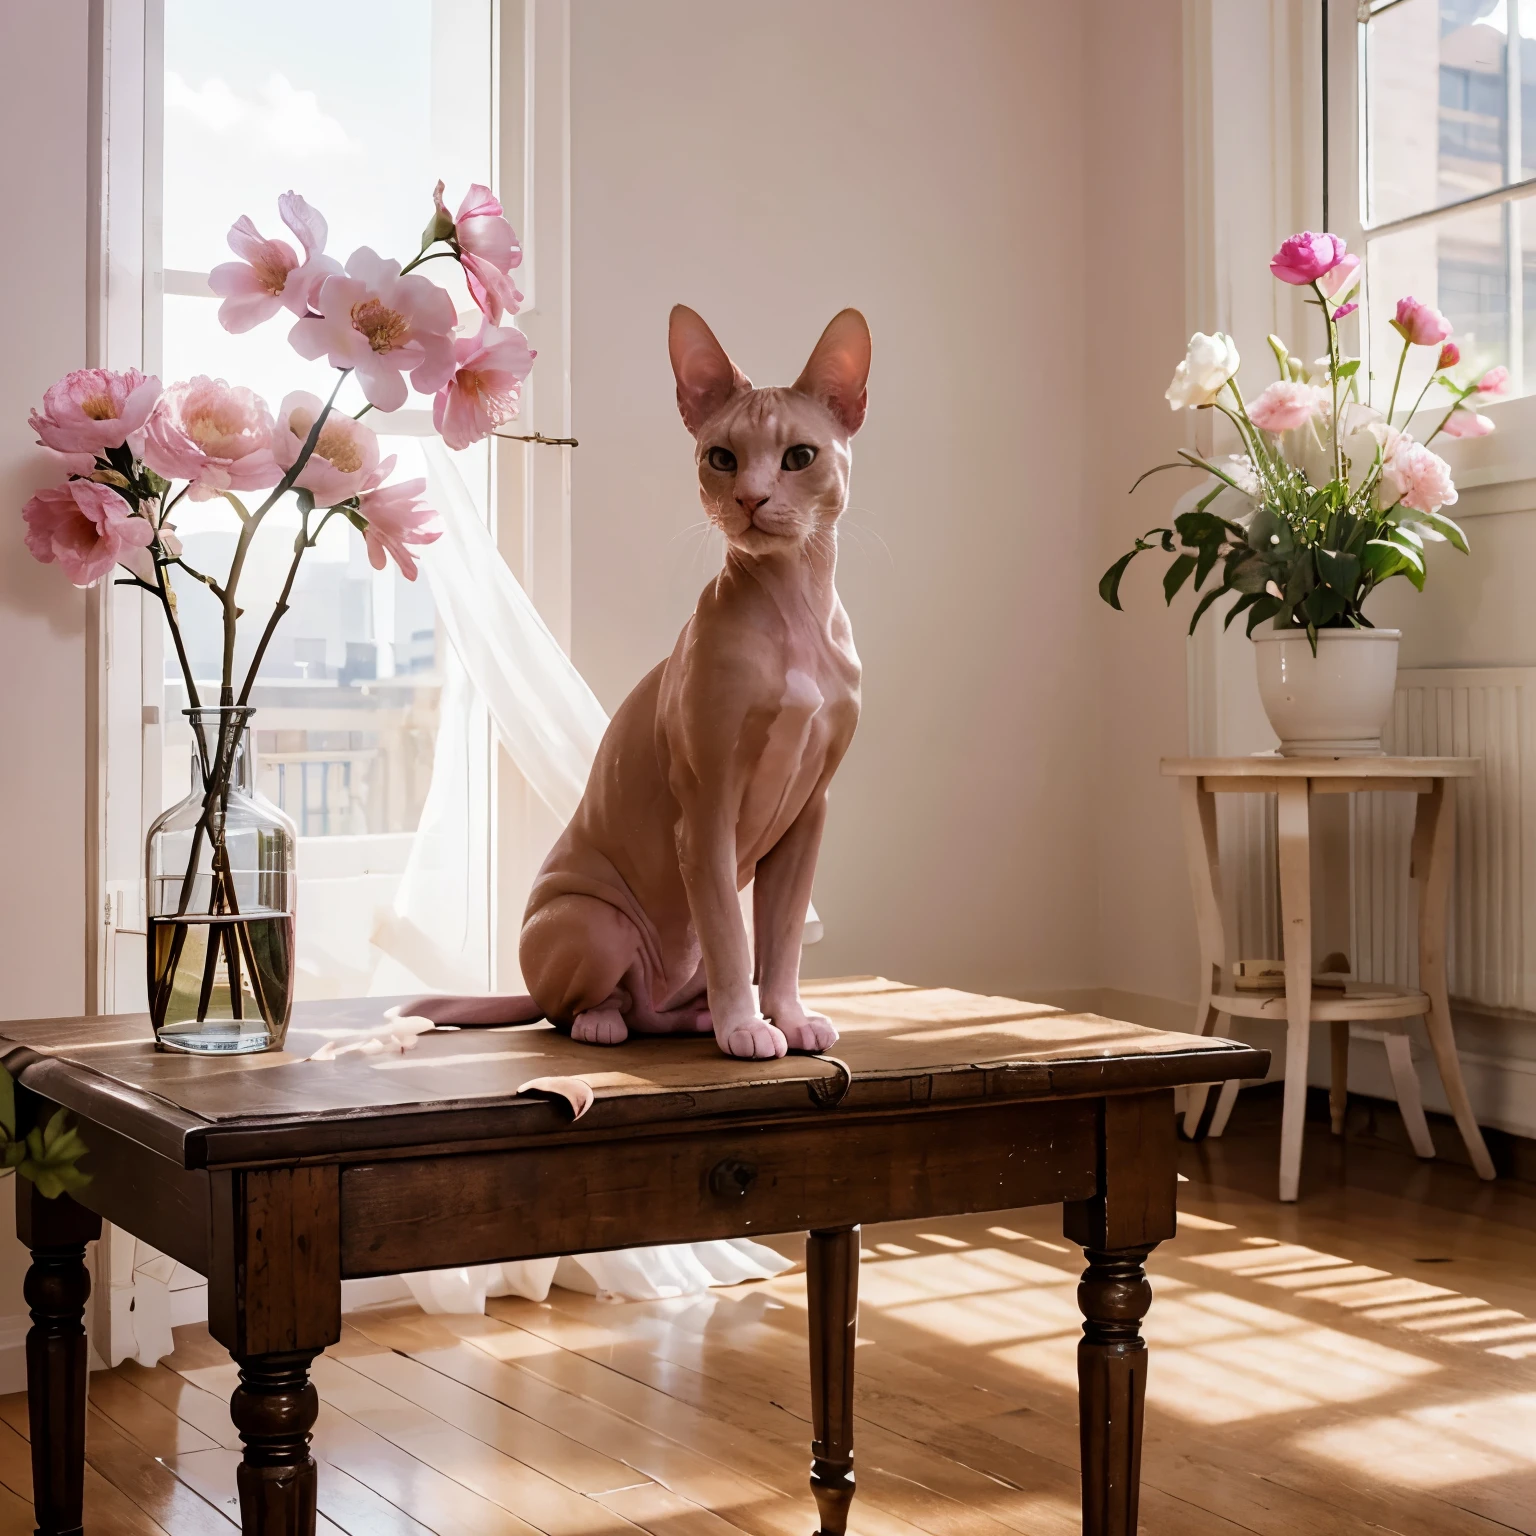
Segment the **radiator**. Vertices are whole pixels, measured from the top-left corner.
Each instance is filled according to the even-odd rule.
[[[1536,667],[1402,670],[1383,744],[1388,754],[1481,758],[1481,775],[1457,783],[1457,856],[1451,898],[1449,978],[1453,996],[1489,1007],[1536,1011],[1536,938],[1527,943],[1527,925],[1536,921],[1536,697]],[[1415,797],[1369,792],[1351,797],[1351,919],[1353,971],[1362,980],[1410,985],[1416,978],[1416,913],[1409,868]]]

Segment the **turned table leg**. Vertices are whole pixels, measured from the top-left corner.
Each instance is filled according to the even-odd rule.
[[[854,1491],[853,1452],[853,1406],[860,1229],[857,1225],[809,1233],[806,1253],[813,1431],[811,1486],[817,1503],[822,1536],[843,1536]]]
[[[1143,1263],[1154,1244],[1115,1251],[1085,1250],[1088,1265],[1078,1288],[1078,1302],[1085,1319],[1078,1351],[1079,1403],[1084,1532],[1089,1536],[1134,1536],[1137,1526],[1142,1436],[1146,1385],[1147,1351],[1139,1327],[1152,1301]]]
[[[101,1219],[63,1194],[50,1202],[19,1174],[15,1176],[18,1236],[32,1253],[23,1289],[33,1323],[25,1340],[34,1506],[38,1536],[79,1536],[82,1531],[88,1355],[84,1310],[91,1284],[84,1264],[85,1244],[100,1235]]]
[[[314,1536],[316,1523],[317,1467],[310,1453],[310,1432],[318,1415],[318,1396],[307,1371],[319,1351],[304,1350],[247,1357],[239,1360],[240,1383],[231,1397],[231,1417],[245,1448],[237,1476],[243,1536]]]

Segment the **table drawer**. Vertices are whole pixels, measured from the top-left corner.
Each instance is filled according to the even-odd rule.
[[[597,1139],[500,1151],[395,1160],[344,1167],[341,1176],[342,1269],[347,1278],[521,1258],[981,1211],[1086,1198],[1095,1193],[1097,1101],[1086,1099],[988,1105],[862,1117],[827,1112],[821,1119],[620,1140]]]

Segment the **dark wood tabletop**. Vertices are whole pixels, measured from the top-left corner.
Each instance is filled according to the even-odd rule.
[[[1268,1054],[1225,1039],[1168,1033],[1013,1000],[855,977],[806,985],[806,1002],[831,1016],[841,1034],[833,1053],[763,1062],[722,1057],[712,1039],[634,1039],[618,1049],[577,1045],[545,1024],[429,1033],[412,1049],[308,1060],[325,1042],[378,1031],[392,998],[299,1004],[284,1053],[210,1059],[155,1051],[147,1016],[0,1022],[0,1056],[37,1112],[68,1108],[88,1148],[85,1189],[50,1202],[18,1179],[18,1232],[33,1252],[28,1366],[38,1530],[48,1536],[79,1532],[84,1443],[86,1243],[109,1219],[209,1277],[209,1327],[242,1367],[231,1410],[247,1450],[240,1471],[243,1530],[269,1536],[313,1532],[315,1481],[308,1434],[318,1408],[307,1367],[339,1335],[342,1278],[638,1245],[807,1230],[815,1436],[812,1481],[825,1533],[840,1536],[852,1494],[852,1371],[859,1223],[1063,1202],[1067,1235],[1086,1249],[1082,1378],[1085,1531],[1134,1533],[1145,1354],[1138,1327],[1150,1298],[1142,1265],[1153,1245],[1174,1233],[1174,1087],[1264,1075]],[[565,1098],[525,1086],[552,1077],[586,1082],[593,1102],[578,1119]]]

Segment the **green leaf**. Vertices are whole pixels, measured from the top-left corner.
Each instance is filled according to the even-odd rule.
[[[1249,555],[1246,559],[1227,569],[1227,583],[1237,591],[1257,595],[1262,593],[1271,578],[1271,569],[1269,563],[1260,557]]]
[[[1326,627],[1332,620],[1342,616],[1348,604],[1347,595],[1328,586],[1317,586],[1309,593],[1302,606],[1311,628]]]
[[[1198,591],[1202,587],[1222,552],[1222,540],[1210,540],[1201,545],[1194,578],[1194,589]]]
[[[1247,635],[1251,637],[1255,628],[1261,623],[1278,615],[1284,605],[1278,600],[1266,594],[1260,596],[1250,610],[1246,630]]]
[[[1454,548],[1465,554],[1470,553],[1463,530],[1453,521],[1437,512],[1417,514],[1417,521],[1439,533],[1451,543]]]
[[[1360,366],[1360,359],[1356,358],[1341,363],[1335,373],[1335,377],[1340,380],[1348,379],[1356,373]]]
[[[1197,562],[1193,555],[1183,554],[1173,561],[1164,576],[1163,585],[1166,602],[1170,605],[1177,592],[1195,568]]]
[[[1232,591],[1230,587],[1224,585],[1215,587],[1209,592],[1204,595],[1194,611],[1189,626],[1188,633],[1192,636],[1199,621],[1207,610],[1219,597]]]
[[[16,1137],[15,1085],[10,1073],[4,1067],[0,1067],[0,1126],[7,1141],[15,1142]]]
[[[1175,517],[1174,526],[1186,545],[1200,545],[1213,540],[1219,543],[1224,540],[1228,533],[1236,530],[1236,526],[1225,519],[1198,508]]]
[[[1227,613],[1224,619],[1223,626],[1224,630],[1229,628],[1236,617],[1257,602],[1262,595],[1262,591],[1243,594]]]
[[[87,1149],[76,1130],[67,1123],[67,1112],[59,1108],[44,1127],[35,1127],[29,1131],[25,1143],[26,1157],[19,1165],[20,1173],[32,1181],[45,1198],[53,1199],[63,1192],[84,1187],[91,1179],[76,1166]]]
[[[1315,552],[1320,577],[1327,586],[1347,598],[1358,584],[1361,572],[1361,563],[1358,556],[1320,547]]]
[[[1139,546],[1118,559],[1101,577],[1098,587],[1099,595],[1109,606],[1118,611],[1123,611],[1119,596],[1119,586],[1126,569],[1131,561],[1140,550]]]
[[[1165,470],[1176,469],[1182,469],[1192,467],[1189,463],[1182,461],[1174,461],[1157,465],[1141,474],[1130,488],[1128,494],[1134,493],[1141,483],[1152,475]]]

